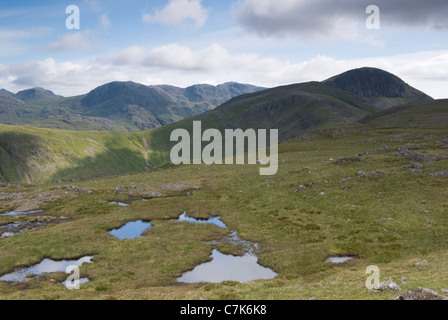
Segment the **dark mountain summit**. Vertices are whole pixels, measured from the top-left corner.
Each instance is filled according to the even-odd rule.
[[[347,91],[353,94],[357,97],[379,109],[383,110],[395,106],[414,102],[432,100],[432,98],[420,91],[410,86],[396,76],[383,70],[374,68],[361,68],[359,69],[354,69],[331,78],[323,82],[324,84]]]
[[[62,97],[56,95],[51,91],[39,87],[26,90],[21,91],[16,94],[15,97],[16,98],[25,102],[30,101],[55,98],[60,98]]]

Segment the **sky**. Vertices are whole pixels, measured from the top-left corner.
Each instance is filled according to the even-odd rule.
[[[0,2],[0,87],[15,93],[33,87],[42,87],[64,96],[73,96],[87,93],[100,85],[114,81],[132,81],[149,85],[166,84],[184,87],[199,83],[218,84],[233,81],[267,87],[310,81],[321,81],[348,70],[365,66],[381,68],[398,76],[411,85],[435,98],[448,98],[448,1],[443,0],[192,0],[18,0]],[[66,10],[70,5],[79,8],[79,29],[75,28],[74,11]],[[372,5],[376,6],[379,12],[365,10]]]

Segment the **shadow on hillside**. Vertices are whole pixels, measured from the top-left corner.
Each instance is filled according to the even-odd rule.
[[[56,182],[71,182],[91,179],[108,177],[132,173],[144,172],[150,169],[148,161],[140,151],[135,149],[131,149],[132,143],[129,143],[129,148],[125,147],[116,147],[111,143],[107,143],[105,146],[107,151],[97,154],[91,157],[82,158],[74,157],[70,158],[70,160],[74,165],[70,168],[63,169],[59,170],[48,179],[49,181]]]
[[[48,156],[49,150],[41,143],[42,139],[38,136],[20,132],[9,131],[0,133],[0,179],[7,182],[18,181],[31,182],[39,173],[36,167],[32,165],[32,160]]]

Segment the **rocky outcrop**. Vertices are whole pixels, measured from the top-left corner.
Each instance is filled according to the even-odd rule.
[[[440,295],[435,291],[430,289],[424,288],[418,288],[397,296],[391,299],[392,300],[444,300],[448,300],[447,296]]]

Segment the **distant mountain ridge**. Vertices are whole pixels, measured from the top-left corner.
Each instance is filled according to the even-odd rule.
[[[55,94],[51,91],[39,87],[21,91],[15,94],[3,89],[0,92],[0,123],[18,125],[24,124],[33,126],[77,130],[120,131],[135,131],[149,129],[184,119],[210,110],[238,95],[259,91],[265,88],[231,82],[216,86],[200,84],[185,88],[180,88],[168,85],[148,86],[133,82],[112,82],[101,86],[84,95],[66,98]]]

